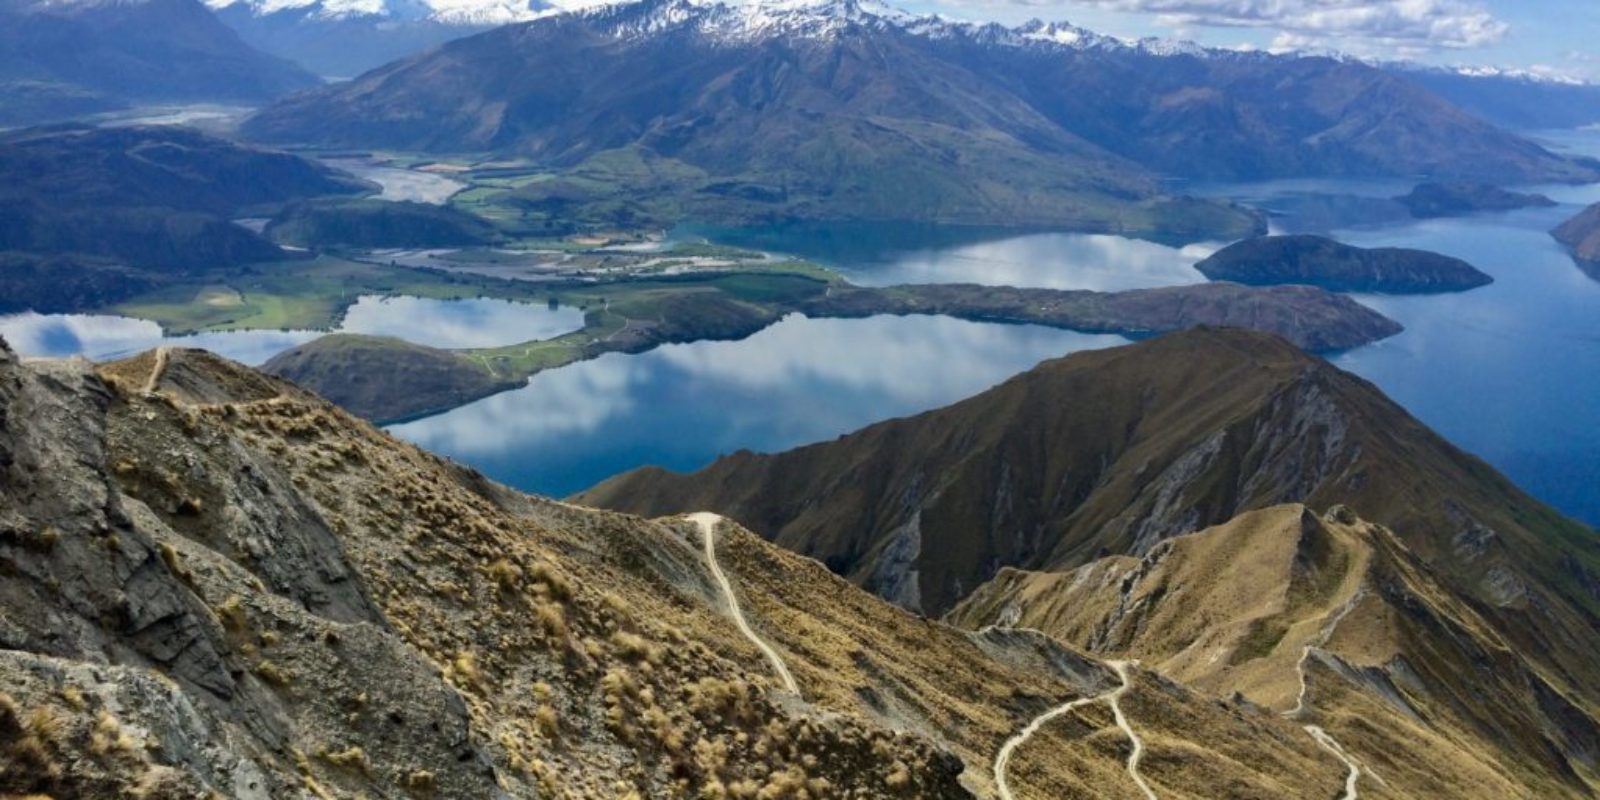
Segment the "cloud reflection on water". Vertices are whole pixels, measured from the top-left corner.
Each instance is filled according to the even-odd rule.
[[[855,320],[817,320],[795,315],[743,341],[668,345],[640,355],[615,354],[534,376],[526,388],[497,395],[438,416],[393,427],[392,432],[429,449],[459,458],[514,486],[552,494],[568,494],[624,469],[652,462],[677,469],[693,469],[735,449],[776,450],[833,437],[887,417],[915,413],[966,397],[1047,359],[1075,351],[1125,343],[1120,336],[1082,334],[1038,327],[975,323],[940,317],[879,317]]]
[[[482,298],[458,300],[442,300],[423,298],[362,296],[350,308],[339,331],[392,336],[425,345],[448,348],[489,347],[550,338],[583,326],[582,312],[574,308],[550,309],[543,305]],[[166,337],[155,322],[114,315],[80,314],[41,314],[28,312],[0,316],[0,335],[24,356],[66,357],[79,354],[94,360],[115,359],[161,345],[204,348],[245,364],[258,365],[286,349],[324,335],[325,331],[241,330]]]
[[[870,285],[968,282],[992,285],[1109,291],[1200,283],[1206,279],[1192,267],[1221,247],[1219,243],[1195,244],[1180,248],[1149,241],[1098,234],[1043,233],[1012,237],[950,248],[900,252],[887,261],[844,271],[856,281]]]

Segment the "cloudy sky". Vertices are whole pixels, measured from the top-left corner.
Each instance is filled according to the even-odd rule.
[[[1476,64],[1519,68],[1600,79],[1600,0],[910,0],[899,4],[911,10],[937,12],[957,17],[1018,22],[1034,17],[1051,20],[1067,20],[1098,31],[1126,37],[1152,35],[1184,38],[1215,46],[1246,46],[1267,49],[1332,49],[1365,56],[1403,58],[1446,64]]]

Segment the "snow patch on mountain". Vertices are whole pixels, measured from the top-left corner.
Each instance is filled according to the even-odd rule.
[[[1149,38],[1131,41],[1101,34],[1063,22],[1046,22],[1036,19],[1015,27],[955,20],[938,14],[916,15],[870,0],[644,0],[633,2],[579,8],[569,11],[610,30],[619,38],[647,38],[672,30],[692,30],[714,41],[738,43],[777,37],[827,39],[851,30],[897,30],[906,34],[934,39],[965,39],[986,45],[1073,50],[1137,50],[1160,56],[1238,54],[1231,51],[1212,51],[1191,42]]]
[[[1595,84],[1579,76],[1551,69],[1501,67],[1486,65],[1458,65],[1450,67],[1430,67],[1411,64],[1409,68],[1416,71],[1434,71],[1451,73],[1471,78],[1492,78],[1523,81],[1534,83],[1576,86],[1589,86]]]
[[[532,20],[555,12],[551,6],[541,0],[204,0],[214,10],[243,6],[255,16],[271,16],[279,14],[296,14],[310,19],[333,21],[369,18],[401,22],[432,22],[449,25],[472,26],[491,26]]]

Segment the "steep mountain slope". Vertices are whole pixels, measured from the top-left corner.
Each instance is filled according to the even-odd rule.
[[[287,254],[260,236],[228,220],[242,209],[267,209],[294,199],[362,191],[364,183],[291,154],[245,147],[177,127],[94,128],[61,126],[0,134],[0,174],[7,176],[0,188],[0,251],[12,251],[1,265],[8,288],[5,306],[70,312],[102,307],[185,271],[280,259]]]
[[[1012,29],[913,17],[855,0],[727,5],[679,0],[649,0],[526,22],[452,43],[434,52],[383,67],[352,82],[298,96],[256,115],[246,126],[252,135],[271,141],[455,151],[513,150],[569,165],[617,148],[636,147],[714,176],[699,183],[703,194],[739,197],[748,205],[780,209],[791,195],[862,204],[839,211],[889,213],[900,203],[927,203],[929,196],[954,198],[936,209],[952,219],[970,203],[997,205],[989,220],[1049,199],[1060,216],[1078,205],[1147,199],[1155,189],[1136,164],[1168,174],[1197,177],[1418,174],[1508,180],[1594,180],[1597,166],[1568,161],[1473,117],[1403,79],[1355,62],[1208,51],[1151,43],[1127,44],[1067,26],[1033,23]],[[553,187],[534,185],[539,200]]]
[[[849,2],[813,14],[805,8],[762,22],[756,10],[673,1],[611,7],[502,28],[369,73],[350,83],[298,96],[250,118],[247,133],[266,141],[302,141],[445,151],[508,150],[579,169],[576,179],[533,183],[510,199],[532,207],[600,201],[586,172],[604,172],[626,161],[618,152],[640,151],[657,178],[651,187],[626,179],[617,191],[637,204],[641,190],[656,203],[655,215],[772,216],[1062,224],[1095,229],[1163,230],[1196,235],[1201,229],[1246,232],[1259,224],[1244,212],[1197,202],[1194,209],[1161,201],[1153,176],[1055,126],[1028,105],[961,66],[931,54],[926,41]]]
[[[616,477],[579,496],[586,503],[650,514],[705,507],[726,514],[773,541],[822,561],[852,581],[908,607],[942,614],[1005,566],[1062,570],[1113,554],[1143,556],[1165,539],[1226,521],[1243,511],[1294,501],[1322,508],[1341,502],[1398,532],[1408,547],[1562,689],[1594,704],[1600,634],[1600,536],[1531,499],[1486,465],[1440,439],[1367,383],[1270,336],[1240,331],[1199,329],[1121,348],[1077,354],[1043,365],[966,401],[914,417],[880,423],[839,439],[775,455],[737,452],[690,476],[647,468]]]
[[[1022,48],[1013,55],[991,59],[993,71],[1011,88],[1059,125],[1132,160],[1171,175],[1216,179],[1254,179],[1300,175],[1392,175],[1525,182],[1538,176],[1555,180],[1595,180],[1597,164],[1568,161],[1473,116],[1408,81],[1357,62],[1315,57],[1271,57],[1215,51],[1152,52],[1144,48],[1076,49],[1059,53]],[[992,48],[956,36],[944,43],[963,61],[981,58]]]
[[[0,122],[17,124],[45,121],[85,109],[85,99],[93,99],[88,110],[131,102],[216,102],[257,103],[320,82],[298,66],[253,50],[197,0],[69,0],[61,3],[42,0],[3,0],[0,4],[0,109],[12,109]],[[41,87],[55,87],[41,94]]]
[[[397,441],[291,386],[198,351],[162,350],[95,370],[84,361],[22,363],[0,346],[0,567],[0,792],[60,796],[281,796],[950,798],[991,793],[990,764],[1004,741],[1036,715],[1070,698],[1100,695],[1123,682],[1117,671],[1034,633],[995,630],[976,635],[907,614],[732,525],[681,518],[650,521],[523,496]],[[1143,670],[1128,668],[1120,712],[1147,752],[1140,776],[1168,797],[1205,798],[1218,786],[1239,797],[1324,797],[1340,782],[1341,766],[1290,722],[1253,707],[1205,697]],[[1103,706],[1085,706],[1016,751],[1008,781],[1026,796],[1138,797],[1126,762],[1130,743]],[[783,690],[755,642],[766,644],[793,675],[797,694]],[[732,621],[736,603],[750,630]]]
[[[450,40],[474,34],[499,25],[529,20],[551,8],[538,0],[520,2],[441,0],[422,2],[324,0],[205,0],[221,20],[237,31],[243,40],[262,51],[293,61],[320,75],[346,77],[358,75],[388,62],[414,55]]]
[[[1429,786],[1426,796],[1452,796],[1489,787],[1504,797],[1586,796],[1598,787],[1595,757],[1600,728],[1593,705],[1576,705],[1502,638],[1478,612],[1450,592],[1392,531],[1360,520],[1342,507],[1321,519],[1299,504],[1249,512],[1220,526],[1168,540],[1139,559],[1115,555],[1066,572],[1040,573],[1005,570],[952,611],[952,618],[974,628],[1000,620],[1037,629],[1104,655],[1138,659],[1166,675],[1216,694],[1238,693],[1297,720],[1316,721],[1367,769],[1361,791],[1402,778]],[[1420,759],[1394,757],[1398,741],[1441,754]]]

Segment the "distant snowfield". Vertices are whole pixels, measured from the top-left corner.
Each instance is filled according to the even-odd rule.
[[[287,12],[303,13],[310,17],[325,20],[372,18],[411,22],[427,21],[466,26],[498,25],[530,20],[552,13],[552,7],[537,0],[418,0],[204,0],[215,11],[240,5],[247,7],[258,17]]]

